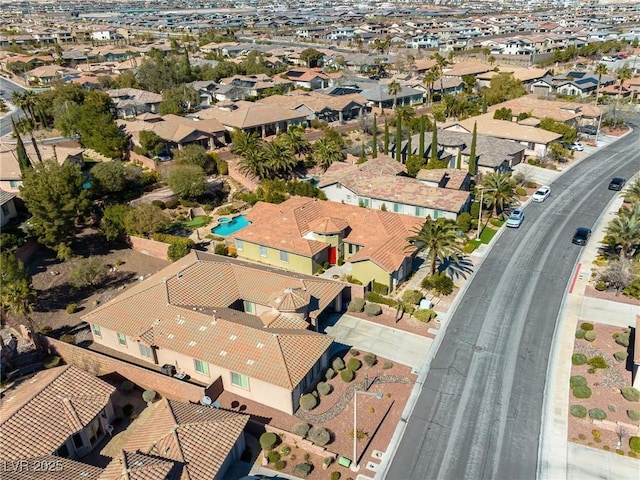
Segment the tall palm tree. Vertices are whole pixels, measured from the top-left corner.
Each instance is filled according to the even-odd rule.
[[[269,169],[277,176],[283,178],[289,178],[297,165],[298,161],[293,150],[286,144],[277,140],[267,143],[263,149],[263,155]]]
[[[408,124],[410,120],[414,118],[416,114],[415,110],[412,106],[408,105],[401,105],[396,107],[395,111],[396,115],[400,116],[403,124]]]
[[[324,170],[328,169],[331,164],[338,161],[343,161],[344,157],[341,148],[335,142],[328,138],[322,138],[313,143],[312,154],[313,161]]]
[[[231,152],[240,156],[244,156],[261,148],[262,142],[257,133],[254,132],[248,133],[237,128],[232,134],[232,141]]]
[[[441,92],[442,94],[444,90],[443,87],[443,78],[444,68],[450,64],[449,60],[441,55],[437,51],[431,58],[436,61],[436,67],[438,71],[438,76],[440,80]]]
[[[256,149],[247,151],[240,159],[238,163],[238,170],[245,175],[258,178],[259,179],[264,179],[269,177],[271,173],[263,154],[262,150]]]
[[[388,94],[394,96],[393,107],[395,109],[397,105],[397,97],[400,92],[401,92],[402,88],[402,86],[395,80],[388,84],[387,88],[387,92]]]
[[[435,275],[438,259],[442,262],[451,257],[457,258],[457,254],[460,253],[460,247],[457,241],[457,226],[452,220],[441,218],[434,220],[428,216],[425,222],[421,227],[414,230],[413,235],[407,238],[410,246],[415,246],[420,250],[427,250],[427,257],[429,261],[431,275]]]
[[[288,130],[279,136],[278,141],[287,146],[293,151],[295,155],[299,158],[310,152],[311,148],[310,144],[304,135],[304,127],[291,126]]]
[[[598,78],[595,99],[595,105],[597,105],[598,104],[599,94],[601,83],[601,79],[602,75],[606,75],[608,72],[607,66],[603,63],[598,63],[598,64],[595,69],[595,72],[598,76]]]
[[[640,203],[640,177],[627,186],[624,197],[624,201],[630,203]]]
[[[517,183],[515,179],[508,173],[497,173],[493,172],[484,176],[483,182],[484,188],[484,198],[488,206],[493,208],[496,216],[512,203],[517,202],[517,196],[515,190]]]
[[[625,63],[623,67],[617,71],[617,78],[619,82],[618,86],[618,90],[616,98],[615,110],[617,111],[619,101],[622,91],[624,81],[630,79],[632,75],[631,69],[629,68],[628,63]]]
[[[427,105],[431,104],[433,93],[433,87],[436,81],[439,77],[437,68],[433,67],[425,74],[423,81],[427,89]]]
[[[605,228],[605,232],[609,240],[609,245],[615,248],[619,246],[620,250],[619,255],[621,259],[626,257],[631,247],[636,244],[640,243],[640,217],[633,215],[626,215],[622,216],[618,216],[611,221]]]

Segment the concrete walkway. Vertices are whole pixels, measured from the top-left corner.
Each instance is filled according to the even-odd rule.
[[[364,351],[371,352],[377,355],[411,367],[416,370],[422,366],[433,340],[429,338],[389,327],[345,314],[332,325],[325,327],[324,333],[335,337],[335,341]]]

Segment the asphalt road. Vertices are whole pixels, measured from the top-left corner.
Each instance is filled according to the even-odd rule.
[[[606,189],[611,176],[631,177],[640,167],[638,129],[632,134],[601,150],[568,171],[552,184],[552,195],[544,203],[528,205],[525,210],[525,219],[520,229],[509,229],[500,236],[471,281],[465,295],[449,322],[446,333],[435,356],[398,448],[386,476],[390,480],[498,479],[527,480],[536,478],[545,379],[553,334],[561,303],[581,248],[570,243],[575,229],[580,226],[591,227],[615,193]]]
[[[0,98],[6,101],[11,101],[13,91],[24,92],[24,88],[4,78],[0,77]],[[7,115],[0,118],[0,137],[9,134],[12,130],[11,115]],[[17,110],[12,114],[16,120],[24,115],[21,110]]]

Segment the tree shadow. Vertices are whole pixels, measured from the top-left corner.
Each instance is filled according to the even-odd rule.
[[[439,264],[438,269],[440,272],[444,271],[453,279],[463,278],[466,279],[473,271],[474,266],[468,256],[459,256],[457,259],[451,255],[443,262]]]

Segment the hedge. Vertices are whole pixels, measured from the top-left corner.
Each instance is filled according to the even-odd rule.
[[[355,358],[350,358],[347,364],[347,368],[353,372],[355,372],[360,369],[362,365],[361,361]]]
[[[585,418],[587,414],[587,410],[584,406],[580,405],[572,405],[570,408],[571,415],[578,418]]]
[[[377,316],[381,314],[382,313],[382,309],[380,305],[376,303],[369,303],[364,306],[364,311],[367,316]]]
[[[338,371],[339,371],[345,368],[344,360],[340,357],[335,357],[332,361],[332,366],[333,370]]]
[[[397,308],[398,302],[392,299],[383,296],[375,292],[368,292],[366,295],[366,300],[376,303],[387,305],[391,307]]]
[[[629,346],[629,332],[621,332],[623,333],[618,333],[615,337],[615,339],[616,343],[622,346],[627,347]]]
[[[169,244],[167,255],[171,261],[175,261],[187,255],[195,245],[194,241],[192,239],[178,236],[160,233],[156,233],[151,236],[153,240]]]
[[[422,292],[421,292],[417,290],[407,290],[403,293],[402,298],[403,302],[415,305],[418,305],[423,297]]]
[[[587,357],[583,354],[577,353],[572,355],[572,364],[577,366],[586,364],[587,360]]]
[[[592,331],[594,328],[593,324],[588,322],[583,322],[580,327],[583,330],[588,331]]]
[[[322,447],[326,445],[330,442],[331,436],[329,432],[325,428],[319,427],[314,427],[309,430],[308,435],[308,439],[312,441],[315,444]]]
[[[310,393],[308,393],[303,395],[300,399],[300,406],[303,410],[308,411],[312,410],[317,406],[318,402],[317,398],[313,395]]]
[[[576,387],[572,390],[573,394],[576,398],[586,399],[591,397],[592,392],[590,388],[587,386],[580,386]]]
[[[623,362],[626,360],[628,356],[628,352],[626,351],[618,351],[613,354],[613,355],[617,362]]]
[[[300,463],[295,466],[294,469],[293,473],[298,476],[305,478],[310,474],[313,468],[313,466],[307,463]]]
[[[362,312],[365,307],[365,300],[362,298],[353,298],[350,302],[347,310],[350,312]]]
[[[571,376],[570,379],[570,387],[573,388],[580,386],[588,386],[587,381],[585,377],[581,376],[577,375],[579,376]]]
[[[379,283],[374,281],[373,284],[373,292],[383,295],[387,295],[389,291],[389,287],[387,285]]]
[[[607,417],[606,413],[601,409],[599,408],[589,409],[589,417],[592,419],[601,420],[605,420]]]
[[[260,436],[259,441],[262,449],[267,451],[271,450],[275,447],[278,442],[278,437],[275,433],[271,432],[265,432]]]
[[[329,380],[335,377],[336,376],[336,372],[333,368],[329,367],[325,373],[325,379],[328,380]]]
[[[586,333],[586,331],[582,329],[577,329],[575,333],[575,338],[578,339],[583,339]]]
[[[421,321],[419,322],[427,323],[436,317],[437,313],[434,310],[430,309],[419,309],[415,311],[413,315],[416,320]]]
[[[353,371],[347,368],[344,369],[340,371],[340,376],[343,381],[347,383],[351,382],[353,380],[354,376],[354,375]]]
[[[632,402],[636,402],[640,401],[640,390],[637,389],[633,387],[627,387],[629,386],[620,388],[621,393],[625,399]]]
[[[303,438],[306,437],[309,431],[310,427],[310,425],[306,423],[297,423],[293,428],[293,433]]]
[[[317,389],[318,393],[322,396],[324,396],[328,395],[331,391],[331,385],[325,382],[319,382],[317,385]]]
[[[634,436],[630,438],[629,445],[632,451],[638,453],[640,453],[640,437],[636,436]]]

